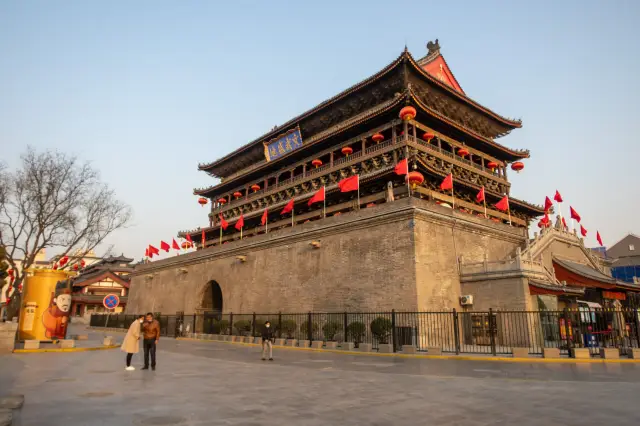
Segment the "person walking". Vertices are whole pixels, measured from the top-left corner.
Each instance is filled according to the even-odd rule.
[[[150,312],[146,314],[146,318],[143,327],[143,337],[144,359],[144,366],[142,370],[149,370],[149,356],[151,359],[151,368],[154,372],[156,368],[156,348],[160,335],[160,326],[157,320],[155,320],[153,314]]]
[[[126,365],[125,370],[130,371],[135,370],[135,367],[131,366],[131,361],[134,354],[139,352],[139,343],[141,331],[141,325],[144,319],[144,315],[139,315],[132,323],[130,326],[122,344],[121,349],[122,351],[127,353],[126,358]]]
[[[268,351],[269,359],[271,361],[273,361],[273,357],[272,342],[274,335],[273,329],[270,322],[266,321],[262,329],[262,361],[266,360],[266,355]]]

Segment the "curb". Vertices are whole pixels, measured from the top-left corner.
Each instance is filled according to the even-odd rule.
[[[577,364],[584,363],[599,364],[603,363],[612,364],[617,364],[624,363],[633,364],[640,363],[640,359],[585,359],[563,358],[522,358],[490,356],[444,355],[426,355],[416,354],[386,353],[366,352],[326,349],[303,348],[286,346],[273,346],[279,350],[283,349],[312,352],[329,353],[333,353],[347,355],[356,355],[380,357],[389,357],[413,359],[435,359],[450,360],[473,361],[487,361],[502,362],[525,363],[564,363]],[[206,340],[191,338],[180,337],[175,340],[184,341],[189,341],[211,343],[220,343],[238,345],[259,347],[260,344]]]
[[[111,346],[95,347],[91,347],[69,348],[61,348],[39,349],[15,349],[12,353],[34,353],[57,352],[77,352],[94,351],[114,349],[118,348],[122,345],[109,345]]]

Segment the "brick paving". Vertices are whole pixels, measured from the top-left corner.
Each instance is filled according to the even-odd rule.
[[[536,425],[543,424],[584,425],[599,424],[634,425],[640,423],[637,396],[640,390],[640,364],[539,364],[387,358],[275,349],[274,363],[260,361],[258,348],[221,343],[182,341],[164,338],[159,342],[158,371],[124,372],[124,354],[118,350],[90,352],[8,355],[0,356],[0,392],[25,394],[25,404],[13,425],[283,425],[404,425],[423,424],[446,425]],[[141,356],[136,354],[133,365],[140,366]]]

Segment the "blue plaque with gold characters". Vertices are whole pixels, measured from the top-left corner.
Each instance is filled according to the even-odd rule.
[[[265,157],[268,162],[279,158],[297,149],[302,147],[303,143],[299,127],[290,130],[269,141],[264,143]]]

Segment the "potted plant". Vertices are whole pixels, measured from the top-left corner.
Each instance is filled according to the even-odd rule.
[[[366,333],[366,326],[364,323],[356,321],[351,323],[347,326],[347,335],[349,339],[351,339],[355,346],[355,347],[359,347],[363,340]]]
[[[229,321],[224,319],[216,322],[214,322],[214,330],[217,329],[220,335],[228,335],[229,333]],[[223,340],[227,340],[226,336]]]
[[[306,338],[299,341],[299,345],[302,347],[309,347],[309,341],[314,339],[314,337],[317,333],[319,329],[319,325],[315,322],[311,321],[311,336],[309,336],[309,321],[305,320],[300,326],[299,330],[302,336],[305,336]],[[322,341],[319,341],[320,349],[322,346]]]
[[[289,319],[283,319],[280,324],[280,329],[281,333],[285,338],[289,340],[288,345],[295,346],[296,342],[294,335],[297,329],[297,324],[295,320]]]
[[[337,349],[337,342],[335,341],[336,335],[342,328],[342,324],[338,322],[332,321],[328,321],[322,328],[324,336],[326,341],[326,345],[327,349]]]
[[[252,324],[250,320],[239,320],[234,323],[234,326],[239,333],[243,336],[249,336],[250,332],[251,332]]]
[[[389,338],[391,333],[392,327],[392,322],[387,318],[381,317],[377,317],[371,322],[370,327],[372,334],[379,344],[378,351],[381,352],[388,353],[393,352],[393,346],[389,342]]]

